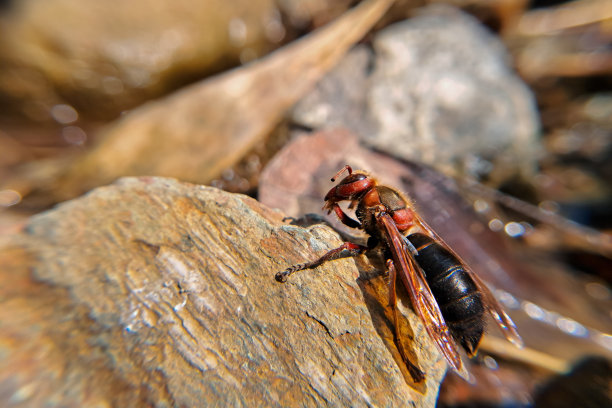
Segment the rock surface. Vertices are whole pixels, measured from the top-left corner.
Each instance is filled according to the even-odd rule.
[[[328,226],[296,227],[282,220],[284,216],[247,197],[164,178],[126,178],[30,219],[19,233],[3,238],[0,244],[0,405],[5,406],[312,406],[433,406],[446,368],[421,326],[408,309],[410,323],[402,326],[404,341],[415,337],[409,348],[427,377],[423,384],[412,384],[393,342],[391,324],[386,313],[386,278],[364,258],[337,261],[294,275],[285,285],[274,281],[274,273],[292,264],[311,259],[342,242]]]

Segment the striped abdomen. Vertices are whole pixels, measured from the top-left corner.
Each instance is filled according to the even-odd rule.
[[[484,331],[484,322],[483,315],[485,310],[482,302],[481,295],[472,279],[459,260],[443,246],[436,242],[430,237],[420,233],[408,235],[409,240],[419,252],[414,258],[425,274],[427,282],[441,310],[443,316],[453,336],[470,355],[474,355]]]

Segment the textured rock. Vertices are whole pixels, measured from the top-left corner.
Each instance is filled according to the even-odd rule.
[[[135,406],[144,405],[167,406],[433,406],[446,367],[413,315],[402,328],[405,342],[415,335],[411,349],[428,378],[424,384],[412,385],[393,342],[390,322],[383,309],[387,299],[385,277],[365,259],[337,261],[294,275],[285,285],[275,282],[273,274],[291,264],[310,259],[342,242],[328,226],[316,225],[306,229],[285,223],[282,215],[245,196],[229,194],[216,189],[159,178],[127,178],[30,219],[21,232],[3,239],[0,246],[0,406]]]

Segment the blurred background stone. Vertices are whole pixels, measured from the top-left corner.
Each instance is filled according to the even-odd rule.
[[[201,2],[153,0],[129,2],[113,1],[108,2],[57,0],[43,2],[25,0],[14,2],[4,13],[0,26],[1,36],[0,105],[3,119],[21,117],[41,122],[53,120],[49,113],[54,105],[67,104],[86,117],[105,119],[114,118],[123,110],[131,108],[153,97],[159,96],[192,78],[202,77],[259,57],[279,45],[284,38],[284,30],[279,9],[272,0],[245,1],[231,4],[215,0]]]
[[[373,44],[377,59],[372,77],[373,86],[369,98],[371,112],[379,127],[377,132],[366,136],[369,143],[393,155],[418,160],[450,173],[467,175],[480,179],[505,180],[518,175],[533,177],[540,148],[538,136],[539,129],[535,101],[530,91],[509,65],[509,57],[501,42],[470,16],[450,8],[432,7],[413,19],[387,28],[376,37]]]
[[[8,179],[1,188],[19,191],[27,205],[40,208],[81,194],[94,187],[108,183],[124,175],[159,175],[176,177],[193,182],[208,183],[221,176],[224,169],[231,168],[255,146],[262,143],[283,118],[285,112],[312,87],[321,76],[337,63],[351,46],[368,32],[390,5],[392,0],[370,1],[361,4],[328,26],[284,48],[280,51],[241,68],[198,82],[171,95],[139,107],[108,126],[101,132],[93,148],[72,158],[62,158],[42,164],[36,163],[21,168],[16,177]],[[70,122],[77,113],[67,105],[54,110],[59,119]],[[54,176],[41,175],[40,169],[45,166]],[[70,138],[78,138],[78,132],[70,132]]]
[[[316,129],[343,126],[358,134],[366,143],[400,158],[416,159],[448,173],[486,179],[499,184],[515,177],[529,178],[533,176],[541,148],[538,136],[539,128],[535,100],[523,81],[513,72],[508,54],[502,43],[473,18],[452,8],[436,6],[423,9],[416,17],[388,27],[373,36],[373,50],[355,49],[336,69],[320,82],[314,93],[304,98],[296,107],[292,117],[298,124]]]

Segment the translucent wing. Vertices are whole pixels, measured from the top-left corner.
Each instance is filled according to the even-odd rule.
[[[377,223],[385,233],[392,254],[395,267],[402,279],[406,288],[415,311],[423,323],[429,335],[433,340],[451,367],[458,372],[461,370],[462,364],[460,354],[447,326],[437,303],[420,269],[416,264],[404,242],[404,238],[399,232],[393,219],[387,213],[383,212],[377,215]]]
[[[466,269],[477,286],[482,295],[485,306],[500,328],[506,339],[517,347],[522,348],[524,343],[516,328],[515,324],[507,314],[484,282],[480,278],[480,277],[468,269]]]

